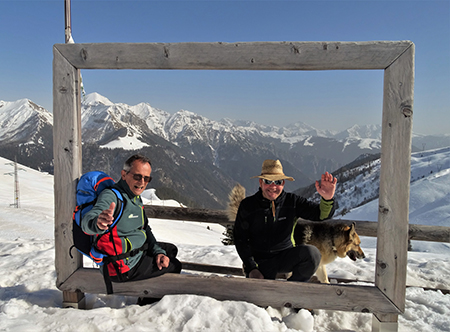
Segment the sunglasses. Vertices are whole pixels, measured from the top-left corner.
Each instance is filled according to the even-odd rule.
[[[267,185],[271,185],[273,183],[276,185],[282,185],[284,181],[285,180],[278,180],[272,181],[265,179],[263,179],[263,182]]]
[[[150,176],[144,176],[140,174],[132,173],[131,173],[133,177],[133,179],[137,181],[141,181],[143,178],[144,182],[145,182],[149,183],[152,179],[152,177]]]

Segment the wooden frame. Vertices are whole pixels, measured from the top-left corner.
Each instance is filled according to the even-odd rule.
[[[55,44],[53,50],[54,179],[55,197],[55,260],[58,288],[63,291],[65,300],[72,298],[79,299],[82,292],[104,293],[100,274],[83,269],[81,255],[76,255],[72,260],[68,254],[72,241],[72,211],[75,204],[75,187],[82,170],[81,135],[80,69],[163,69],[268,70],[343,70],[376,69],[384,70],[382,140],[377,250],[375,286],[319,285],[300,283],[284,283],[276,281],[182,275],[169,275],[130,284],[115,284],[116,293],[143,296],[191,292],[211,296],[218,299],[243,300],[262,305],[279,305],[288,303],[302,307],[369,312],[374,313],[373,331],[396,331],[398,314],[404,311],[406,279],[410,169],[414,73],[414,44],[409,41],[380,41],[376,42],[259,42],[237,43],[153,43]],[[235,294],[230,289],[239,290]]]

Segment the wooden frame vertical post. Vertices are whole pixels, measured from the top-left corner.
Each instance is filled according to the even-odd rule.
[[[379,204],[378,225],[377,239],[383,245],[377,245],[377,252],[375,284],[402,312],[405,308],[405,299],[407,264],[408,230],[411,153],[412,127],[413,94],[414,90],[414,44],[400,55],[392,65],[385,69],[382,132],[382,141]],[[381,324],[385,323],[389,325],[397,321],[398,315],[375,315]]]
[[[82,171],[81,122],[81,100],[79,95],[80,89],[80,72],[63,57],[58,50],[54,49],[53,70],[53,117],[54,171],[55,229],[55,247],[61,250],[55,250],[55,261],[57,280],[57,286],[61,284],[83,264],[82,256],[75,248],[72,254],[74,258],[70,260],[69,255],[70,246],[67,244],[72,244],[72,215],[76,202],[75,195],[77,181]],[[81,292],[75,295],[64,292],[63,296],[64,306],[82,307],[84,296]]]

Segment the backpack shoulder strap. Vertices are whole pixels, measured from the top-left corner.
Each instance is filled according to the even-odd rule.
[[[144,225],[144,228],[143,228],[145,232],[146,227],[147,229],[148,223],[148,219],[145,212],[145,208],[143,206]]]
[[[120,219],[123,213],[125,202],[123,198],[123,195],[117,189],[113,188],[110,189],[115,193],[115,194],[117,198],[117,205],[114,211],[113,218],[114,216],[114,220],[112,225],[110,226],[111,228],[115,226],[116,224]]]

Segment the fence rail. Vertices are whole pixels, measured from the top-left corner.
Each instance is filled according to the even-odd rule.
[[[217,223],[225,226],[234,224],[234,221],[230,221],[225,210],[217,210],[177,207],[172,207],[153,205],[146,205],[145,210],[147,217],[150,218],[177,220],[211,223]],[[409,224],[409,239],[413,240],[450,243],[450,227]],[[358,234],[362,236],[377,237],[377,231],[378,223],[374,222],[357,220],[331,219],[326,222],[335,223],[346,223],[350,225],[355,221]],[[302,220],[301,223],[310,223],[311,221]]]

